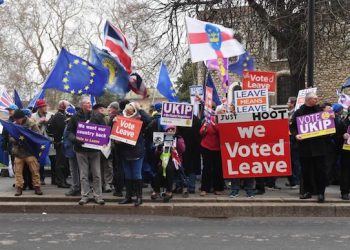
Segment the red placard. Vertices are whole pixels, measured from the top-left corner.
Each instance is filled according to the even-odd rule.
[[[290,147],[288,120],[287,110],[277,111],[257,113],[229,114],[219,116],[219,125],[222,165],[224,178],[240,178],[259,177],[282,176],[291,176]]]
[[[258,89],[267,88],[269,92],[273,92],[273,94],[276,90],[276,73],[274,72],[253,71],[246,71],[243,73],[242,86],[243,90],[254,89]]]
[[[119,141],[129,144],[134,145],[136,145],[142,126],[142,121],[135,119],[128,118],[121,116],[117,116],[112,129],[110,138]]]

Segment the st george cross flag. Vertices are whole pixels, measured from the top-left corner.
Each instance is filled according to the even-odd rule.
[[[121,30],[114,26],[108,21],[107,20],[104,29],[104,37],[103,44],[105,49],[113,56],[119,59],[119,60],[124,67],[126,71],[127,71],[129,75],[132,71],[131,60],[132,62],[131,53],[129,49],[129,45],[126,37],[125,36],[121,31]]]
[[[30,153],[37,157],[39,162],[41,165],[45,164],[46,158],[48,155],[50,148],[51,141],[42,135],[35,132],[25,127],[9,122],[0,119],[0,123],[9,134],[12,137],[21,145],[27,149]]]
[[[5,109],[8,107],[12,104],[14,104],[14,100],[12,98],[3,87],[1,90],[0,88],[0,111],[5,112],[9,112]]]
[[[188,17],[186,17],[186,23],[192,61],[193,63],[196,62],[219,58],[228,58],[234,56],[238,56],[244,53],[245,51],[243,47],[234,37],[234,33],[232,29],[226,28],[220,25],[210,23],[201,21]]]
[[[64,48],[62,48],[59,54],[54,67],[50,73],[44,84],[43,89],[47,89],[52,88],[57,89],[64,92],[80,95],[85,94],[91,94],[95,96],[102,96],[104,87],[108,81],[109,71],[105,68],[100,65],[96,65],[92,64],[81,58],[70,53]]]

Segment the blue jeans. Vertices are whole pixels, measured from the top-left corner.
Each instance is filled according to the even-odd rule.
[[[254,189],[254,178],[244,178],[243,180],[244,188],[247,194],[252,194]],[[240,189],[240,180],[242,179],[232,179],[231,182],[231,191],[239,191]]]
[[[143,157],[137,160],[130,160],[122,159],[122,164],[124,171],[126,181],[127,180],[142,180],[142,173]]]

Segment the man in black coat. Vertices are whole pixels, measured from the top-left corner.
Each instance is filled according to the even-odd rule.
[[[305,102],[293,115],[290,127],[291,132],[298,142],[298,146],[301,166],[304,189],[304,193],[300,195],[300,199],[308,199],[312,198],[313,182],[317,183],[316,184],[316,190],[318,197],[318,202],[322,203],[325,199],[324,195],[327,182],[326,170],[325,161],[325,156],[327,152],[327,141],[325,136],[314,137],[306,139],[302,139],[298,133],[297,126],[297,117],[311,114],[321,112],[322,108],[318,104],[318,96],[314,93],[308,93],[305,98]]]
[[[56,160],[54,168],[52,170],[52,184],[56,185],[61,188],[70,188],[66,181],[64,170],[68,171],[68,167],[67,160],[64,154],[63,147],[63,135],[66,124],[66,117],[65,110],[69,107],[69,102],[65,100],[61,100],[58,104],[58,110],[49,120],[46,129],[47,134],[52,137],[53,137],[54,141],[54,147],[56,151]]]

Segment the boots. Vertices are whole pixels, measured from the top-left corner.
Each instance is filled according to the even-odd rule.
[[[142,180],[137,180],[135,181],[136,191],[136,197],[137,197],[135,202],[134,205],[137,206],[141,205],[143,203],[142,200],[142,192],[143,184]]]
[[[125,180],[126,192],[124,200],[122,200],[122,201],[118,203],[121,204],[128,204],[132,203],[133,184],[133,181],[131,180]]]
[[[15,196],[21,196],[22,194],[22,188],[21,187],[17,187],[16,191]]]
[[[40,187],[36,186],[35,188],[34,186],[34,193],[37,195],[43,195],[43,192],[42,192]]]

